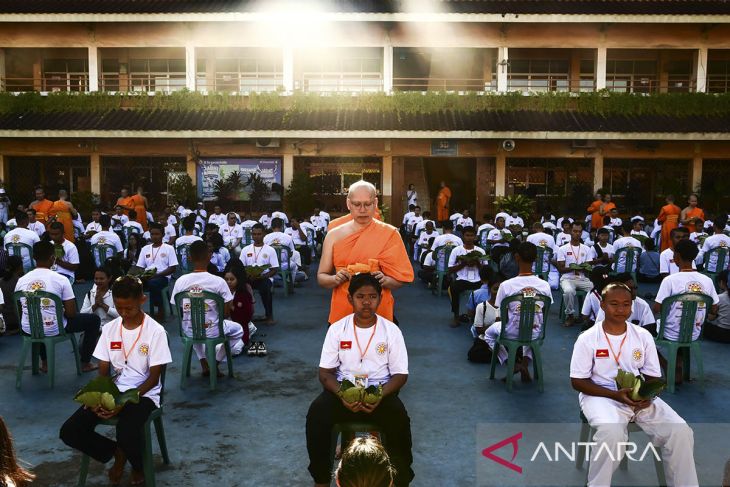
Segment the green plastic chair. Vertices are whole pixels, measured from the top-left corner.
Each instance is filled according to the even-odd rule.
[[[431,291],[438,295],[436,296],[441,296],[442,294],[443,281],[448,274],[448,262],[451,253],[455,247],[452,245],[442,245],[433,250],[435,266],[436,289]]]
[[[91,251],[96,267],[102,267],[109,258],[114,257],[116,253],[116,249],[113,245],[103,244],[97,244],[95,245],[91,245]]]
[[[290,284],[293,289],[294,283],[293,276],[291,272],[291,257],[290,248],[282,245],[273,245],[271,246],[276,252],[279,265],[279,269],[278,274],[281,278],[285,296],[289,295]],[[286,269],[284,269],[283,263],[285,259],[287,263]]]
[[[576,290],[576,307],[579,315],[582,308],[583,303],[587,295],[587,292],[580,290]],[[566,318],[565,301],[563,296],[563,292],[560,286],[558,288],[560,292],[561,300],[559,311],[559,318],[561,322],[564,322]]]
[[[690,354],[695,355],[697,363],[697,369],[700,380],[700,389],[704,394],[704,375],[699,336],[697,340],[692,340],[697,311],[701,304],[705,306],[705,321],[712,305],[712,298],[704,294],[691,292],[670,296],[661,303],[661,321],[655,342],[657,346],[667,347],[667,392],[675,393],[675,371],[678,352],[681,350],[685,359],[685,366],[683,370],[683,378],[688,381],[690,377]],[[677,341],[665,338],[665,331],[667,318],[674,303],[682,303],[679,332]]]
[[[203,344],[206,348],[206,357],[211,369],[210,378],[210,389],[215,390],[217,385],[216,362],[216,345],[223,343],[226,351],[229,378],[233,376],[232,354],[228,339],[224,333],[224,301],[220,295],[206,291],[199,292],[188,292],[178,293],[175,297],[176,311],[179,318],[179,329],[184,348],[183,355],[180,388],[185,389],[187,379],[190,375],[190,370],[192,354],[192,348],[194,344]],[[205,312],[208,305],[205,301],[213,301],[218,311],[218,324],[219,336],[214,338],[207,337],[206,332]],[[189,300],[192,336],[186,335],[183,328],[182,319],[185,299]]]
[[[728,268],[728,257],[730,254],[730,248],[726,247],[717,247],[712,249],[704,255],[703,263],[704,270],[701,272],[713,280],[716,289],[719,290],[719,284],[717,279],[721,271]],[[713,271],[707,271],[708,264],[711,260],[712,256],[716,256],[716,263]]]
[[[489,229],[484,229],[478,233],[476,244],[484,250],[488,254],[490,253],[491,245],[488,239],[488,235],[491,230]]]
[[[534,273],[544,281],[548,281],[550,270],[550,261],[552,261],[553,255],[552,248],[548,247],[537,246],[537,256],[534,265]],[[547,253],[548,264],[545,266],[545,257]]]
[[[311,228],[307,228],[306,231],[307,241],[307,245],[310,249],[312,256],[316,256],[317,252],[316,234],[315,230]]]
[[[33,269],[35,267],[35,263],[33,259],[33,247],[27,244],[19,242],[15,243],[10,242],[5,244],[5,248],[9,255],[14,256],[19,256],[23,261],[23,268],[26,273]],[[29,264],[26,264],[26,259],[24,258],[24,254],[30,256],[30,260]]]
[[[67,334],[63,324],[63,317],[64,309],[63,304],[59,296],[45,291],[16,291],[13,295],[19,317],[23,316],[23,307],[21,299],[25,299],[27,308],[31,334],[22,336],[22,346],[16,374],[16,389],[20,390],[23,371],[27,354],[31,351],[32,375],[39,375],[39,367],[40,345],[45,345],[47,354],[49,386],[53,389],[55,381],[55,345],[65,341],[71,341],[76,365],[77,375],[81,375],[80,353],[76,337],[72,332]],[[51,301],[55,306],[59,335],[45,336],[44,324],[41,309],[45,302],[46,307]]]
[[[150,413],[149,417],[143,425],[144,442],[143,467],[146,487],[155,487],[156,483],[152,450],[152,439],[151,426],[154,424],[156,434],[162,458],[165,465],[170,464],[170,459],[168,453],[164,431],[164,427],[162,419],[163,415],[163,403],[166,369],[166,365],[162,367],[161,380],[162,389],[160,395],[160,406]],[[79,477],[77,487],[85,487],[88,474],[90,459],[87,455],[83,454],[79,473]],[[117,418],[111,418],[108,420],[103,420],[98,424],[116,427],[118,420]]]
[[[615,252],[613,259],[613,270],[612,275],[615,275],[619,273],[618,267],[621,255],[625,257],[625,264],[621,273],[627,273],[631,274],[633,281],[637,284],[637,276],[636,276],[638,268],[639,258],[642,251],[640,248],[630,247],[624,247]]]
[[[135,234],[142,236],[142,234],[137,228],[133,227],[124,227],[123,231],[125,238],[125,248],[127,248],[128,243],[130,235]]]
[[[169,278],[168,280],[168,284],[161,289],[161,297],[163,304],[162,309],[166,320],[171,312],[174,316],[175,311],[172,309],[172,305],[170,303],[170,299]],[[149,289],[144,291],[148,298],[146,304],[148,310],[151,314],[150,305],[151,307],[150,293]]]
[[[194,265],[192,261],[189,257],[190,248],[191,244],[182,244],[176,247],[176,251],[178,263],[178,270],[180,275],[186,274],[192,272],[194,269]]]
[[[538,384],[538,392],[544,392],[541,347],[544,341],[547,322],[551,301],[551,297],[529,291],[527,287],[519,294],[508,297],[501,302],[500,310],[501,322],[501,330],[492,354],[490,379],[494,379],[498,356],[499,346],[503,345],[507,349],[508,355],[506,382],[507,391],[511,393],[514,366],[518,349],[523,346],[531,347],[533,354],[533,371]],[[519,329],[517,338],[511,339],[505,338],[506,333],[505,329],[509,318],[509,304],[514,302],[520,303]],[[542,311],[543,321],[538,338],[532,338],[536,317],[536,308],[538,303],[542,303]]]
[[[242,248],[246,246],[250,245],[254,242],[252,240],[251,227],[244,227],[243,230],[243,236],[241,246]]]

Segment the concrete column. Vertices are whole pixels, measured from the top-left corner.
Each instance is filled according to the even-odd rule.
[[[93,92],[99,91],[99,69],[98,48],[95,46],[88,46],[88,91]]]
[[[282,180],[282,184],[285,191],[288,189],[293,179],[294,171],[294,155],[290,153],[288,154],[284,153],[283,157]]]
[[[393,55],[393,46],[391,45],[384,46],[383,65],[383,91],[387,94],[392,93],[393,89],[393,76],[394,68],[393,64],[394,60]]]
[[[704,47],[698,49],[695,56],[696,62],[695,70],[696,82],[696,92],[707,92],[707,74],[708,52],[708,48]],[[0,76],[2,76],[2,72],[0,72]]]
[[[6,66],[5,49],[0,48],[0,91],[6,91],[5,81],[6,73]]]
[[[194,185],[198,185],[197,178],[197,162],[196,155],[189,149],[187,156],[186,167],[186,171],[188,175],[191,179]]]
[[[43,78],[43,63],[42,54],[40,49],[36,49],[32,72],[33,80],[34,91],[44,91],[45,89]]]
[[[603,187],[604,160],[602,150],[597,150],[594,160],[594,164],[593,185],[594,193],[599,189]]]
[[[91,153],[90,156],[90,178],[91,192],[97,194],[101,194],[101,172],[100,153]]]
[[[606,88],[606,79],[607,57],[607,48],[603,47],[598,47],[596,51],[595,64],[595,73],[596,77],[595,82],[596,90],[601,90]]]
[[[572,50],[570,60],[569,79],[568,83],[569,87],[569,91],[574,92],[580,92],[580,68],[581,60],[580,51],[576,50]]]
[[[658,67],[658,86],[656,91],[660,93],[667,93],[669,89],[669,75],[667,70],[668,58],[668,52],[664,50],[661,50],[657,61]]]
[[[285,93],[293,93],[295,84],[294,81],[294,49],[290,45],[283,48],[282,70],[283,74],[283,85]]]
[[[390,155],[384,155],[382,162],[382,195],[389,197],[393,195],[393,157]]]
[[[391,208],[390,223],[397,226],[396,223],[399,225],[404,213],[404,201],[401,193],[405,183],[405,165],[403,157],[392,157],[392,173],[391,188],[399,188],[399,192],[391,195]]]
[[[211,55],[206,58],[206,71],[205,75],[206,83],[204,89],[210,92],[217,91],[216,82],[216,59]]]
[[[196,70],[197,72],[195,47],[191,45],[187,45],[186,48],[186,88],[190,91],[196,91]]]
[[[10,182],[8,180],[9,174],[9,167],[7,158],[4,155],[0,154],[0,181],[6,185]]]
[[[508,92],[508,69],[509,55],[507,47],[498,47],[497,64],[497,92]]]
[[[492,53],[492,49],[486,48],[482,50],[483,56],[482,71],[482,75],[484,83],[484,91],[492,91],[496,88],[492,84],[492,78],[493,74],[492,69],[493,58]]]
[[[487,157],[479,157],[476,161],[476,190],[475,219],[481,219],[484,214],[491,211],[493,205],[494,195],[494,164],[492,159]]]
[[[495,179],[495,196],[505,196],[506,192],[506,154],[503,150],[498,151],[496,156]]]
[[[698,192],[701,186],[702,182],[703,160],[701,153],[696,151],[693,157],[692,166],[692,173],[691,188],[690,188],[692,192]]]

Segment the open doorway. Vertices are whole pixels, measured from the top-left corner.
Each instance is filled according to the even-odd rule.
[[[461,213],[465,209],[469,209],[471,214],[475,215],[476,185],[476,158],[437,157],[423,158],[424,164],[424,172],[430,195],[431,208],[436,209],[435,200],[439,192],[440,181],[445,181],[452,193],[450,208],[450,214],[457,212]]]

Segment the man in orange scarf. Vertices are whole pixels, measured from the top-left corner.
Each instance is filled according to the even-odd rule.
[[[347,207],[350,212],[351,220],[331,228],[324,241],[317,279],[320,286],[333,290],[328,323],[333,323],[352,313],[352,307],[347,298],[348,282],[352,275],[362,272],[369,272],[377,278],[383,287],[383,296],[376,313],[393,322],[393,308],[394,302],[392,291],[414,280],[414,272],[398,230],[394,227],[374,218],[378,202],[375,186],[362,180],[350,185],[347,198]]]
[[[48,225],[48,221],[49,213],[53,205],[52,201],[46,199],[44,189],[39,185],[35,190],[35,195],[36,199],[30,203],[29,208],[36,210],[36,220],[42,223],[47,227]]]
[[[604,226],[603,220],[605,216],[610,215],[610,210],[617,207],[611,200],[611,196],[600,190],[596,195],[597,199],[587,208],[587,212],[592,214],[591,219],[591,227],[594,229],[598,229]]]
[[[441,223],[449,219],[449,210],[450,200],[452,196],[451,190],[447,187],[445,182],[441,180],[440,185],[440,189],[437,198],[437,221]]]
[[[657,218],[658,222],[662,224],[661,235],[661,252],[672,246],[671,238],[670,234],[673,229],[678,227],[678,223],[681,210],[678,206],[674,204],[674,196],[669,194],[666,198],[666,205],[662,207],[659,215]]]

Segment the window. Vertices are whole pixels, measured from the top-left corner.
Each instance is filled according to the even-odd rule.
[[[283,84],[283,70],[280,58],[275,58],[271,55],[257,54],[245,57],[219,58],[209,60],[215,64],[215,79],[208,81],[206,69],[207,65],[205,60],[198,60],[198,85],[215,91],[234,92],[258,92],[277,91]]]
[[[186,68],[184,59],[130,59],[129,66],[131,89],[132,91],[165,92],[175,91],[185,88],[186,84]]]
[[[320,196],[329,195],[344,195],[351,184],[361,179],[373,183],[380,192],[381,184],[381,172],[382,162],[381,158],[297,158],[297,170],[304,170],[308,172],[313,185],[315,194]]]
[[[692,66],[690,60],[675,60],[666,62],[665,67],[667,74],[668,83],[667,92],[689,92],[692,84]]]
[[[707,81],[707,88],[709,93],[727,93],[730,88],[730,60],[708,60]]]
[[[570,195],[571,189],[575,184],[592,182],[593,168],[593,159],[557,159],[535,158],[509,158],[507,162],[507,182],[513,194],[523,194],[533,197],[555,196],[564,197]]]
[[[307,91],[326,92],[336,92],[340,91],[353,92],[374,92],[382,90],[382,49],[362,48],[364,49],[333,49],[325,54],[314,51],[303,51],[300,55],[302,62],[302,78],[300,87]]]
[[[603,185],[621,204],[638,211],[654,209],[657,205],[661,206],[664,197],[669,194],[677,196],[689,192],[690,160],[667,159],[650,160],[646,159],[605,159],[604,164],[604,178]]]
[[[570,61],[566,60],[512,59],[509,65],[509,89],[516,90],[539,92],[550,91],[567,91],[569,88]]]
[[[657,65],[656,61],[624,60],[608,60],[606,70],[606,83],[609,90],[620,92],[645,93],[649,93],[657,91]]]
[[[122,187],[127,186],[133,194],[138,186],[143,186],[145,194],[149,201],[151,208],[159,208],[166,203],[168,174],[187,171],[185,158],[162,157],[102,157],[101,165],[102,169],[102,200],[111,203],[115,202]]]
[[[54,92],[65,91],[87,91],[88,87],[88,68],[86,59],[44,59],[43,64],[43,91],[50,91]]]

